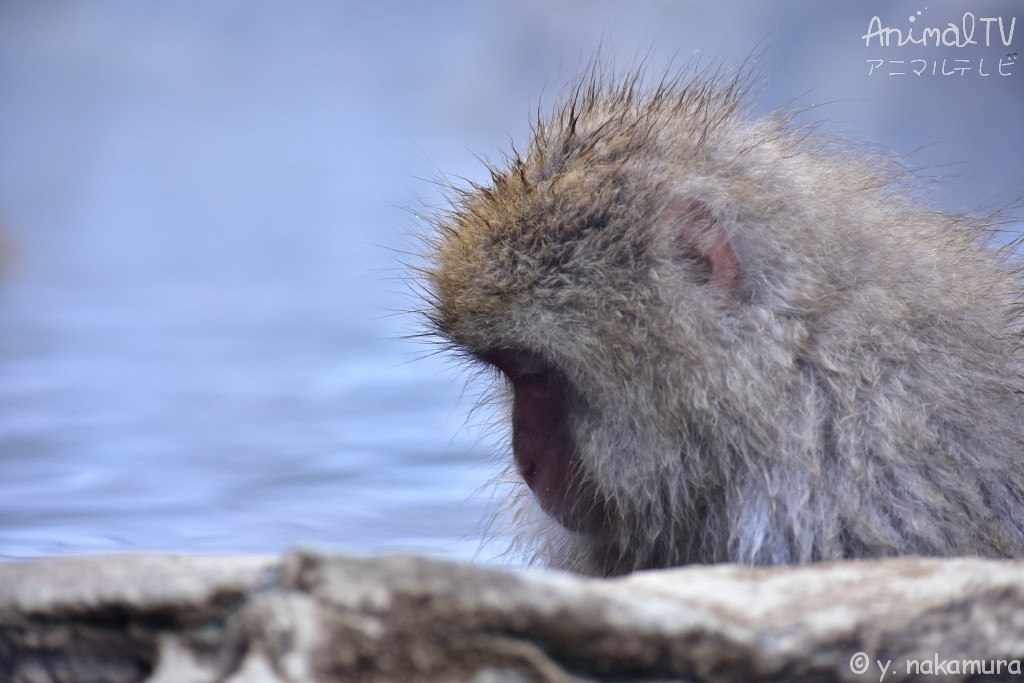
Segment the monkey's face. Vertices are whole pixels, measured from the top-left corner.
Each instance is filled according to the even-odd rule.
[[[532,352],[498,350],[484,353],[483,360],[498,368],[507,380],[513,393],[512,419],[512,441],[516,470],[533,493],[542,509],[570,530],[587,533],[597,532],[603,524],[605,513],[600,497],[590,482],[582,476],[580,456],[570,420],[573,406],[572,388],[564,373]]]

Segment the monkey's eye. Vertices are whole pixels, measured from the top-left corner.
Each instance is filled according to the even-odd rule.
[[[552,375],[552,368],[547,362],[534,354],[522,351],[496,350],[483,355],[482,359],[493,365],[499,370],[517,387],[530,387],[539,388],[549,383]]]
[[[546,384],[550,378],[550,371],[546,369],[524,373],[520,375],[517,381],[530,384]]]

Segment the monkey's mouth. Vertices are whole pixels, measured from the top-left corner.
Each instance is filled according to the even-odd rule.
[[[518,472],[535,497],[542,510],[570,531],[587,534],[598,533],[605,525],[605,515],[604,506],[594,487],[583,480],[576,466],[577,458],[573,455],[558,458],[553,462],[539,463],[527,457],[522,457],[517,453],[515,459]]]

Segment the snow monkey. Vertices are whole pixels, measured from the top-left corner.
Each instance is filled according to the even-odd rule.
[[[607,78],[594,70],[584,77],[549,117],[537,120],[527,148],[492,167],[490,181],[454,191],[449,209],[434,218],[423,276],[426,320],[432,332],[465,357],[493,369],[507,400],[513,471],[523,484],[511,500],[522,546],[549,566],[599,576],[694,563],[777,564],[902,555],[1024,557],[1024,392],[1021,268],[1007,251],[989,246],[994,220],[940,212],[920,205],[911,178],[869,154],[849,150],[794,125],[787,114],[754,119],[745,104],[748,78],[693,70],[652,84],[641,74]]]

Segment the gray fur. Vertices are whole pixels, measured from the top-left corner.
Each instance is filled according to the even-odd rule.
[[[429,323],[437,334],[470,356],[495,348],[530,349],[561,369],[573,384],[573,431],[583,474],[606,501],[608,533],[591,536],[571,533],[540,513],[525,487],[512,497],[524,547],[551,566],[600,575],[692,563],[774,564],[899,555],[1024,556],[1024,414],[1022,410],[1021,271],[1008,255],[989,248],[990,222],[932,211],[914,202],[911,182],[866,155],[854,154],[790,126],[785,116],[751,121],[743,107],[743,81],[691,74],[647,89],[638,75],[613,84],[588,76],[549,120],[538,122],[527,152],[492,170],[493,183],[458,191],[450,211],[438,219],[426,277]],[[710,283],[701,261],[679,245],[679,231],[701,235],[699,221],[671,207],[696,200],[730,243],[740,270],[734,291]]]

